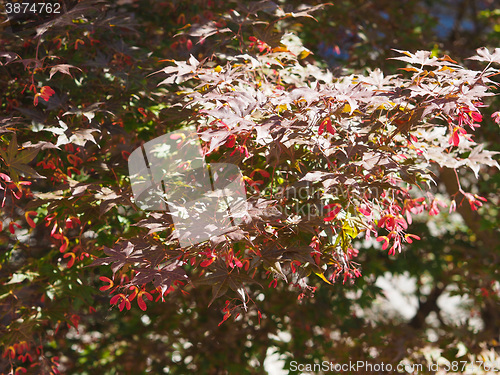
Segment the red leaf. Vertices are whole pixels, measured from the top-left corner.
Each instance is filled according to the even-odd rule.
[[[150,301],[154,300],[153,299],[152,295],[149,293],[145,291],[144,291],[139,292],[139,293],[137,301],[139,306],[141,310],[146,311],[147,307],[144,301],[143,296],[144,295]]]
[[[383,227],[384,223],[390,218],[390,215],[387,215],[383,217],[378,221],[378,226],[381,227]]]
[[[389,242],[389,241],[388,237],[384,236],[380,236],[376,238],[377,242],[378,242],[384,241],[384,243],[382,247],[383,250],[386,250],[388,246]]]
[[[71,229],[69,228],[73,228],[77,225],[74,224],[80,225],[81,223],[81,221],[76,217],[71,217],[67,219],[66,220],[65,225],[66,223],[66,228]]]
[[[28,224],[31,228],[35,228],[36,226],[36,225],[30,216],[36,216],[37,214],[36,212],[32,211],[28,211],[26,212],[25,213],[25,217]]]
[[[138,107],[138,111],[145,117],[147,117],[147,113],[145,112],[144,108],[140,107],[139,109]]]
[[[357,210],[361,213],[366,216],[370,216],[371,214],[371,210],[367,207],[368,208],[358,207]]]
[[[46,101],[48,101],[53,94],[55,94],[55,92],[51,87],[47,86],[43,86],[40,91],[40,93],[36,93],[35,95],[34,102],[35,107],[38,103],[38,97],[40,97]]]
[[[73,314],[70,319],[73,325],[76,329],[78,332],[78,327],[80,319],[80,316],[79,316],[75,314]]]
[[[66,236],[62,235],[61,234],[61,238],[63,242],[60,247],[59,250],[62,254],[63,253],[67,250],[69,244],[69,240]]]
[[[406,242],[411,244],[413,242],[412,238],[417,239],[415,240],[420,240],[421,238],[419,236],[411,234],[407,234],[406,236],[405,234],[405,238]]]
[[[235,135],[231,135],[226,142],[226,147],[230,148],[234,147],[236,141],[236,137]]]
[[[122,301],[119,306],[120,311],[124,311],[123,310],[125,306],[129,311],[131,307],[131,304],[129,300],[125,297]]]
[[[458,132],[456,131],[454,131],[452,136],[450,140],[450,143],[453,143],[454,146],[458,146],[460,141]]]
[[[496,111],[498,112],[494,112],[491,117],[494,119],[495,123],[499,124],[500,126],[500,111]]]
[[[14,222],[10,222],[9,225],[9,230],[11,234],[15,234],[15,231],[14,226],[18,227],[16,228],[21,228],[21,225],[18,224]]]
[[[132,289],[134,290],[132,294],[127,296],[127,297],[129,301],[133,301],[133,300],[136,296],[138,293],[138,288],[136,286],[132,286],[128,289],[132,290]]]
[[[114,284],[112,280],[107,277],[103,276],[102,276],[98,279],[104,282],[108,283],[108,285],[103,286],[99,288],[99,290],[104,291],[112,288]]]
[[[123,294],[119,294],[117,295],[116,295],[111,298],[110,303],[111,305],[116,304],[119,299],[122,298]]]
[[[270,174],[266,171],[262,169],[256,169],[250,173],[250,177],[253,178],[255,174],[255,173],[259,173],[261,175],[266,178],[270,177]]]
[[[64,254],[63,258],[71,257],[70,258],[67,265],[67,268],[71,268],[74,264],[76,256],[74,253],[70,252]]]
[[[211,257],[211,258],[205,260],[199,265],[202,267],[207,267],[215,261],[215,257]]]
[[[319,132],[320,136],[324,131],[325,127],[329,133],[333,135],[335,134],[335,130],[332,125],[331,119],[332,118],[328,117],[324,120],[323,120],[320,126]]]
[[[85,44],[83,40],[79,39],[77,39],[74,45],[74,49],[76,50],[78,49],[78,45],[80,44],[83,45]]]
[[[137,302],[139,307],[142,311],[146,311],[147,307],[144,301],[141,297],[138,297]]]
[[[218,326],[222,325],[231,315],[232,314],[228,311],[224,316],[222,321],[218,324]]]
[[[12,359],[15,358],[15,349],[11,346],[9,346],[5,351],[3,355],[2,356],[3,358],[8,357]]]
[[[332,204],[330,204],[325,206],[324,208],[328,210],[327,217],[323,219],[326,222],[334,220],[337,215],[341,210],[342,208],[340,204],[336,203]]]
[[[7,182],[10,182],[11,180],[11,178],[7,175],[3,173],[0,173],[0,178],[1,178]]]

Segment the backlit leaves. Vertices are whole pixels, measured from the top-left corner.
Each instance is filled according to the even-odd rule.
[[[38,172],[28,165],[37,155],[40,149],[34,147],[23,149],[19,152],[18,149],[17,136],[14,133],[6,151],[0,148],[0,155],[9,169],[11,178],[15,183],[19,182],[19,175],[22,175],[26,177],[39,178],[45,178],[37,173]]]
[[[72,75],[70,71],[70,69],[76,69],[80,71],[81,71],[81,69],[77,67],[67,64],[60,64],[53,66],[50,71],[49,80],[58,72],[69,76],[72,77]]]
[[[477,55],[470,57],[469,59],[486,62],[491,63],[496,63],[500,64],[500,48],[495,48],[493,53],[490,52],[487,47],[482,47],[477,50]]]

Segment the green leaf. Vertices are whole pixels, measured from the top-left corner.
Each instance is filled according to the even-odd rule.
[[[352,238],[354,239],[359,233],[359,231],[357,227],[348,221],[345,221],[342,227],[343,231]]]
[[[14,163],[26,164],[30,162],[35,158],[39,151],[39,149],[35,147],[31,147],[33,148],[23,149],[17,156],[16,154]]]

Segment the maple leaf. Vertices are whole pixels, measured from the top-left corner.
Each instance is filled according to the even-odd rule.
[[[192,54],[187,62],[182,61],[168,60],[162,60],[165,61],[169,61],[173,62],[177,66],[169,66],[151,74],[156,74],[162,72],[170,76],[157,85],[176,83],[178,84],[188,80],[196,75],[197,71],[201,64]]]
[[[303,7],[302,9],[298,9],[297,11],[286,13],[285,16],[288,17],[296,18],[301,17],[306,17],[311,18],[317,21],[310,13],[314,12],[326,6],[333,6],[333,4],[331,3],[324,3],[326,4],[321,4],[316,6],[308,7]]]
[[[131,282],[132,285],[143,285],[152,282],[155,288],[161,287],[162,294],[169,289],[171,284],[175,281],[180,280],[187,279],[188,277],[182,266],[182,262],[174,262],[159,269],[149,268],[136,268],[137,272]]]
[[[88,141],[90,141],[96,144],[97,144],[96,140],[92,134],[94,132],[100,132],[100,130],[96,129],[82,129],[76,131],[70,136],[69,140],[70,142],[80,146],[84,146],[87,142]]]
[[[208,153],[210,153],[217,148],[225,143],[227,139],[230,135],[231,133],[228,131],[221,129],[223,130],[208,130],[200,134],[201,139],[205,141],[210,143],[210,147],[208,151]]]
[[[300,181],[312,181],[314,182],[319,180],[322,178],[327,178],[334,175],[332,174],[334,173],[329,173],[321,171],[314,171],[312,172],[308,172],[305,176],[300,179]]]
[[[296,101],[302,99],[306,101],[308,105],[310,105],[314,102],[319,100],[320,96],[319,92],[308,87],[301,87],[292,90],[289,95],[289,97],[292,101]]]
[[[500,169],[500,166],[496,160],[492,159],[492,156],[500,153],[500,152],[487,151],[483,151],[483,145],[477,145],[472,151],[469,156],[464,160],[464,164],[473,170],[476,178],[480,177],[479,176],[479,171],[481,166],[484,165]]]
[[[393,51],[406,55],[403,57],[395,57],[390,59],[393,59],[403,61],[414,65],[417,64],[424,66],[426,65],[431,66],[442,65],[443,63],[439,61],[436,57],[431,57],[431,51],[424,51],[420,50],[413,54],[407,51],[393,49]]]
[[[398,134],[407,134],[413,128],[417,126],[420,121],[422,121],[422,115],[426,107],[420,107],[407,112],[402,113],[404,114],[399,114],[394,118],[393,123],[397,126],[390,136],[390,139],[394,138]]]
[[[284,34],[284,32],[277,33],[270,28],[266,26],[262,26],[258,25],[260,26],[254,28],[253,32],[253,36],[258,40],[265,43],[272,48],[278,47],[281,43],[281,40]]]
[[[100,215],[102,215],[118,204],[124,203],[125,202],[124,198],[115,191],[111,189],[106,187],[98,188],[98,192],[94,195],[95,199],[101,200],[99,207],[100,211]]]
[[[226,105],[224,105],[219,108],[210,110],[203,110],[202,113],[207,114],[221,121],[230,128],[234,128],[238,125],[252,125],[254,123],[236,114]]]
[[[86,117],[90,123],[95,116],[96,111],[97,112],[104,112],[112,115],[113,114],[109,111],[100,109],[100,105],[104,104],[104,102],[97,102],[85,107],[81,109],[77,108],[73,108],[64,113],[62,116],[67,116],[65,115],[73,114],[82,115]]]
[[[212,20],[205,24],[193,24],[189,30],[190,31],[183,32],[176,35],[187,35],[195,37],[201,37],[197,43],[198,44],[203,43],[204,40],[213,35],[231,32],[233,31],[229,28],[222,28],[218,27],[216,22]]]
[[[79,71],[83,71],[81,69],[72,65],[66,64],[60,64],[53,66],[50,71],[49,81],[53,76],[53,75],[57,73],[58,72],[68,75],[72,77],[70,70],[71,68],[81,70]]]
[[[382,153],[369,151],[364,154],[361,161],[352,163],[355,165],[360,165],[366,170],[371,170],[377,167],[382,166],[387,167],[385,168],[392,167],[396,167],[396,163]]]
[[[487,62],[489,63],[493,62],[498,63],[500,63],[500,48],[495,48],[493,55],[486,47],[482,47],[476,50],[477,53],[478,54],[467,59]]]
[[[377,89],[381,90],[388,86],[392,83],[394,83],[395,79],[398,75],[394,75],[384,76],[383,72],[378,68],[373,71],[371,71],[368,77],[361,77],[361,81],[367,84],[369,84],[374,85]]]
[[[14,134],[10,142],[6,152],[0,148],[0,155],[9,169],[11,178],[15,183],[19,182],[19,173],[27,177],[42,178],[46,178],[40,175],[32,168],[26,164],[33,160],[39,152],[39,148],[35,148],[35,147],[24,149],[19,152],[16,134]]]
[[[143,262],[143,248],[139,247],[136,243],[129,241],[125,241],[113,248],[104,247],[104,252],[108,257],[94,260],[91,266],[103,265],[107,265],[111,264],[111,268],[114,274],[123,267],[125,266]]]
[[[59,135],[55,146],[57,147],[71,143],[81,146],[85,145],[87,141],[90,141],[97,144],[96,140],[92,134],[94,132],[100,132],[100,129],[85,129],[77,130],[73,132],[69,129],[65,122],[59,120],[60,127],[53,127],[43,128],[42,130],[50,132],[54,134]]]
[[[349,110],[349,114],[352,115],[353,113],[359,106],[358,102],[362,102],[368,97],[373,96],[372,94],[366,91],[365,87],[360,84],[355,84],[346,80],[345,81],[335,82],[329,90],[324,90],[322,93],[326,96],[330,97],[334,97],[338,102],[346,101],[349,106],[345,108]]]
[[[89,2],[80,1],[80,2],[70,9],[66,9],[61,15],[36,27],[36,36],[39,37],[47,32],[50,28],[55,27],[59,27],[63,26],[74,25],[73,20],[90,11],[96,10],[94,6]]]
[[[40,141],[34,144],[29,141],[25,142],[22,145],[23,148],[36,148],[41,150],[50,149],[56,149],[57,147],[53,144],[50,142],[44,141]]]
[[[311,267],[319,271],[320,267],[315,263],[313,257],[311,256],[311,252],[312,248],[309,246],[297,246],[295,247],[291,247],[287,248],[283,254],[283,258],[293,260],[299,261],[304,264],[309,263],[310,267]]]
[[[162,220],[161,221],[159,217],[152,217],[145,219],[144,219],[135,224],[134,225],[134,226],[138,226],[146,228],[149,230],[148,234],[150,234],[160,232],[165,230],[172,226],[168,223],[166,219]]]
[[[17,54],[13,52],[9,52],[3,51],[5,52],[0,52],[0,58],[4,58],[7,60],[4,62],[0,61],[0,66],[5,65],[7,65],[13,61],[21,57]]]
[[[236,292],[245,300],[245,295],[243,292],[245,284],[258,284],[262,289],[262,285],[246,274],[233,270],[229,270],[220,265],[217,265],[215,271],[201,277],[193,281],[195,286],[206,285],[212,285],[212,297],[209,306],[218,298],[226,294],[229,288],[230,288]]]

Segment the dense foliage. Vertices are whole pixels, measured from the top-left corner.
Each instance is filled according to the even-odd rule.
[[[1,339],[3,373],[106,373],[264,373],[264,362],[274,349],[292,372],[291,363],[347,362],[360,359],[378,363],[424,363],[437,361],[433,348],[447,361],[474,360],[479,353],[494,361],[500,325],[498,314],[498,164],[495,159],[500,113],[495,95],[500,65],[497,24],[500,11],[487,2],[464,2],[449,35],[432,36],[431,28],[443,21],[450,4],[408,0],[405,10],[412,16],[404,19],[394,2],[301,3],[196,1],[156,2],[132,0],[113,3],[98,1],[67,2],[64,15],[40,23],[5,29],[0,36],[0,75],[5,87],[1,95],[0,160]],[[187,127],[196,127],[207,162],[237,164],[246,183],[247,205],[243,223],[208,241],[180,248],[171,218],[166,212],[139,210],[130,185],[128,158],[135,149],[158,136]],[[384,294],[376,280],[403,275],[415,282],[416,313],[410,319],[379,306]],[[458,322],[446,314],[438,298],[451,294],[467,297],[469,316]],[[474,31],[468,30],[467,14],[473,18]]]

